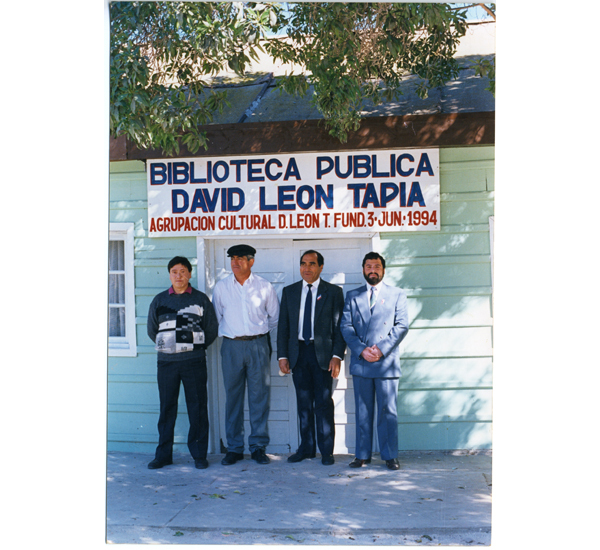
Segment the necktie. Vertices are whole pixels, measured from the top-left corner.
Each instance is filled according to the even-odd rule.
[[[303,327],[303,338],[306,344],[310,344],[311,334],[312,333],[311,326],[312,298],[311,286],[313,285],[309,284],[308,283],[308,291],[306,297],[304,312]]]
[[[375,292],[376,292],[374,287],[371,288],[370,305],[370,309],[372,310],[375,304],[376,300]]]

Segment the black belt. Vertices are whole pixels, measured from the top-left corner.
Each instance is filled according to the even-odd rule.
[[[264,334],[248,336],[240,336],[232,338],[228,337],[225,336],[225,338],[232,340],[250,341],[253,340],[266,336],[267,333]]]
[[[309,340],[308,342],[305,340],[300,340],[300,339],[298,340],[299,344],[309,345],[314,344],[314,340]]]

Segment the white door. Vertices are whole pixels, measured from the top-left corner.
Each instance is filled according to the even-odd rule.
[[[274,286],[280,300],[283,287],[300,280],[299,267],[301,255],[310,248],[318,251],[325,257],[322,279],[340,286],[346,292],[363,284],[362,257],[373,248],[371,239],[333,239],[311,240],[241,238],[237,240],[214,240],[214,280],[220,280],[231,273],[227,250],[230,246],[240,243],[249,244],[257,250],[253,272],[269,280]],[[274,351],[271,357],[271,404],[269,420],[270,443],[266,452],[277,453],[290,453],[295,451],[299,444],[296,398],[291,375],[280,376],[277,358],[276,341],[276,331],[270,335]],[[334,383],[335,420],[336,424],[335,453],[353,453],[355,444],[353,388],[347,365],[350,361],[344,361],[339,378]],[[218,365],[216,374],[218,378],[218,437],[226,447],[225,416],[225,396],[220,363],[220,354],[216,354]],[[245,408],[245,421],[246,441],[250,431],[247,398]]]

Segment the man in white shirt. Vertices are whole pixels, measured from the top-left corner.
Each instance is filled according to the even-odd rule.
[[[231,465],[244,458],[244,393],[247,383],[251,431],[247,441],[251,456],[259,465],[271,462],[266,453],[269,438],[267,425],[270,401],[270,362],[271,348],[269,334],[277,325],[279,314],[279,303],[275,289],[267,280],[251,272],[256,250],[248,245],[236,245],[226,251],[231,260],[232,274],[216,284],[213,294],[213,303],[219,323],[219,336],[223,337],[221,349],[223,375],[226,394],[226,424],[227,452],[222,461],[222,465]]]

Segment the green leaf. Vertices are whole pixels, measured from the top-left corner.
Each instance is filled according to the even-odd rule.
[[[213,113],[223,109],[224,102],[206,98],[199,80],[229,68],[242,75],[251,60],[258,61],[260,52],[267,52],[275,62],[294,62],[306,68],[306,74],[287,75],[278,80],[278,89],[305,97],[313,85],[313,103],[323,116],[328,133],[343,142],[360,127],[362,102],[370,100],[377,104],[384,99],[389,101],[400,93],[399,87],[406,74],[416,74],[422,79],[416,91],[424,99],[430,88],[441,86],[458,74],[458,66],[453,57],[460,39],[466,32],[466,10],[456,10],[448,3],[291,3],[286,6],[278,2],[240,4],[227,2],[115,2],[110,4],[110,130],[112,136],[125,135],[139,147],[158,147],[169,155],[178,152],[183,144],[192,152],[207,146],[206,136],[198,135],[197,127],[210,121]],[[476,74],[489,79],[488,90],[495,94],[495,69],[493,61],[487,60],[475,68]],[[289,41],[281,41],[274,33],[285,26]]]

